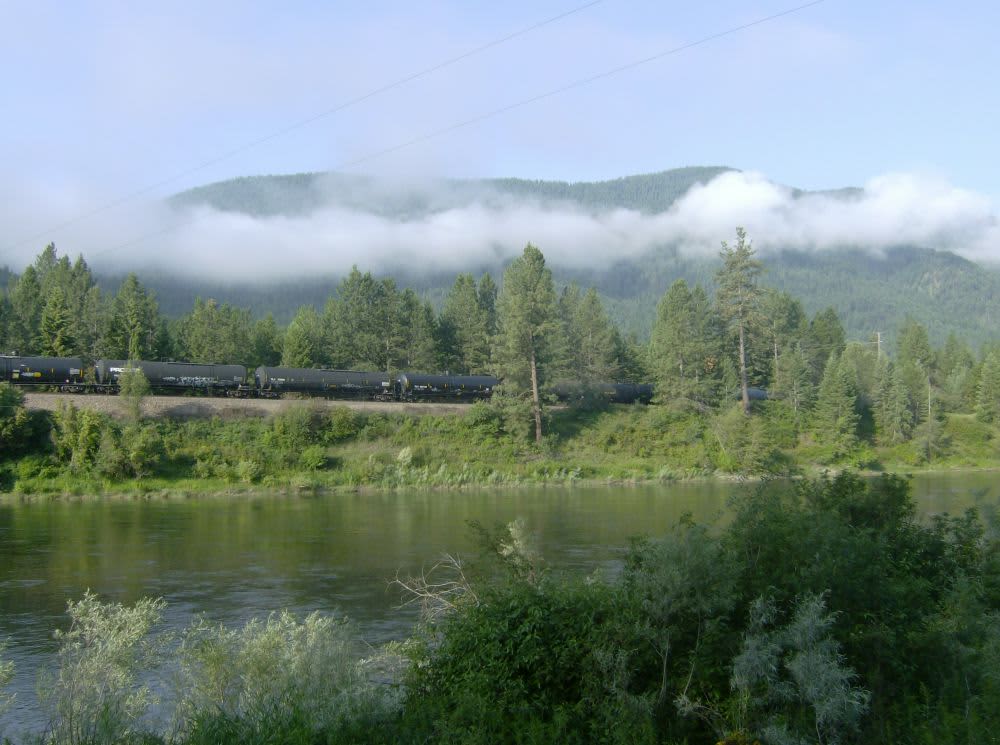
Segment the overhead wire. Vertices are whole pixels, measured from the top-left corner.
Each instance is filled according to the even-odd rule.
[[[826,0],[813,0],[707,36],[563,85],[533,96],[499,107],[475,116],[423,134],[402,142],[335,165],[333,170],[343,170],[474,125],[509,112],[608,78],[670,56],[676,55],[711,42],[802,11],[820,4]],[[147,233],[130,240],[90,254],[96,256],[117,251],[193,224],[193,219]]]
[[[294,122],[270,133],[249,141],[172,175],[134,190],[88,211],[84,212],[47,229],[21,239],[5,248],[13,250],[102,213],[111,210],[167,185],[281,137],[409,83],[432,74],[539,29],[565,19],[599,4],[606,0],[591,0],[571,9],[549,17],[426,68],[410,74],[303,119]]]

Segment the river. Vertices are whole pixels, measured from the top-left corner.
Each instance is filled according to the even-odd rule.
[[[432,565],[444,551],[467,554],[476,550],[469,519],[490,527],[521,517],[548,563],[557,568],[614,571],[630,536],[663,534],[687,511],[703,522],[724,517],[727,500],[742,485],[712,481],[635,487],[537,488],[498,491],[414,492],[333,495],[317,497],[258,496],[136,501],[106,500],[0,504],[0,638],[10,640],[6,658],[15,661],[17,705],[0,720],[0,731],[9,735],[44,726],[35,696],[37,670],[53,663],[53,629],[66,625],[66,600],[80,598],[88,588],[107,600],[130,603],[143,596],[162,597],[168,602],[164,628],[183,629],[197,613],[230,625],[276,610],[341,612],[355,621],[366,641],[376,644],[408,635],[416,618],[414,608],[399,608],[400,596],[389,584],[397,572],[414,573]],[[994,473],[922,475],[913,480],[913,493],[922,512],[958,512],[976,504],[998,504],[1000,480]]]

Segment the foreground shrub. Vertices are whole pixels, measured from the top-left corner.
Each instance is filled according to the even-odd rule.
[[[52,743],[79,745],[129,741],[139,736],[141,720],[155,699],[148,687],[138,682],[139,671],[158,663],[161,645],[149,637],[149,632],[160,620],[165,604],[162,600],[142,599],[130,608],[117,603],[102,604],[89,590],[79,602],[67,602],[67,612],[71,619],[70,629],[54,634],[59,643],[57,673],[40,677],[39,698],[49,715],[49,739]]]
[[[14,699],[14,695],[5,693],[4,689],[9,684],[13,677],[14,671],[14,666],[12,662],[4,660],[2,656],[6,649],[7,642],[0,642],[0,716],[2,716],[11,705]],[[0,730],[0,735],[2,735],[2,730]]]
[[[413,729],[422,731],[435,742],[641,742],[652,732],[642,707],[634,707],[635,717],[625,717],[629,708],[613,695],[614,676],[606,674],[614,662],[609,636],[616,616],[612,590],[603,584],[578,581],[559,582],[544,580],[537,585],[519,580],[491,588],[479,601],[448,617],[440,626],[440,635],[425,645],[407,677],[407,717]]]
[[[270,615],[266,621],[252,620],[238,630],[201,622],[194,624],[185,634],[179,649],[178,700],[176,728],[181,736],[195,742],[212,740],[251,741],[269,733],[298,733],[307,740],[320,734],[352,729],[381,718],[395,709],[394,690],[371,682],[368,675],[374,662],[360,658],[351,626],[345,621],[313,613],[301,621],[288,611]]]

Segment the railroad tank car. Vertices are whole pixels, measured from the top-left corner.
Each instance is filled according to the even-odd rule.
[[[405,372],[397,376],[395,383],[395,398],[402,400],[445,399],[461,400],[490,397],[494,388],[499,384],[499,379],[493,376],[479,375],[439,375]]]
[[[359,397],[387,399],[392,397],[392,380],[386,372],[298,368],[261,366],[256,369],[254,382],[259,395],[275,396],[288,392],[339,397]]]
[[[84,378],[84,368],[82,359],[75,357],[36,357],[0,356],[0,380],[20,384],[39,384],[58,385],[63,387],[82,385]]]
[[[246,367],[239,365],[223,365],[180,362],[160,362],[139,360],[130,363],[143,372],[151,387],[161,389],[202,390],[221,390],[228,391],[240,389],[246,381]],[[129,362],[124,360],[97,360],[94,365],[98,384],[108,386],[117,385],[120,374],[129,367]]]
[[[575,381],[560,381],[553,385],[552,392],[559,400],[568,402],[599,398],[612,403],[630,404],[635,402],[649,403],[654,395],[653,386],[649,384],[596,382],[589,383]]]
[[[606,396],[611,402],[628,404],[638,402],[647,404],[651,401],[654,392],[652,384],[617,383],[602,385],[602,394]]]

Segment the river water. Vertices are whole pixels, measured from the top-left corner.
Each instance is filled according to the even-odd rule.
[[[366,641],[376,644],[408,635],[416,618],[415,608],[399,608],[400,594],[389,586],[393,577],[430,567],[444,551],[469,555],[477,549],[468,520],[491,526],[522,518],[549,565],[565,569],[614,571],[631,536],[664,534],[685,512],[704,522],[724,517],[727,501],[735,491],[751,487],[717,481],[634,487],[534,488],[520,490],[331,495],[318,497],[257,496],[158,501],[87,501],[0,505],[0,639],[9,639],[6,658],[15,661],[17,705],[0,720],[0,731],[9,735],[44,726],[34,694],[37,671],[51,665],[54,651],[53,629],[66,626],[66,600],[79,599],[88,588],[106,600],[130,603],[144,596],[162,597],[168,602],[164,627],[180,631],[199,613],[218,623],[235,624],[275,610],[342,612],[356,622]],[[924,475],[913,479],[913,493],[923,513],[957,512],[978,504],[996,504],[1000,498],[1000,475],[988,473]]]

